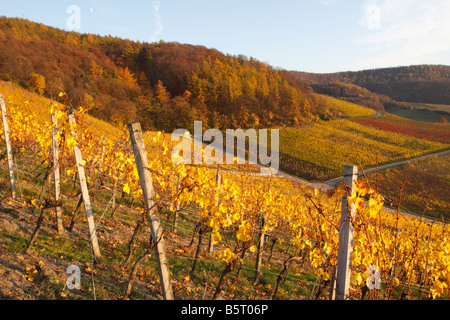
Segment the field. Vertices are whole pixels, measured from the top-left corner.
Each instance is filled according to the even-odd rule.
[[[321,122],[301,128],[280,128],[280,166],[282,170],[308,179],[326,181],[341,175],[343,166],[350,163],[357,164],[365,168],[374,167],[378,164],[384,164],[415,157],[448,148],[450,144],[445,144],[396,133],[369,127],[358,123],[349,120],[342,119],[325,122]]]
[[[408,107],[412,107],[416,109],[424,109],[432,111],[444,112],[450,114],[450,105],[429,104],[427,103],[419,103],[403,102],[402,104]]]
[[[369,175],[369,178],[375,186],[377,179],[379,191],[387,198],[391,200],[394,208],[400,195],[400,187],[397,182],[406,180],[401,196],[401,205],[403,209],[411,211],[440,220],[445,219],[447,222],[450,218],[450,155],[445,155],[410,163],[400,167],[385,170]]]
[[[344,188],[325,194],[279,177],[270,177],[203,166],[173,164],[170,155],[170,142],[162,133],[148,132],[143,134],[149,162],[146,172],[150,172],[155,193],[151,198],[155,206],[146,209],[127,128],[95,120],[81,110],[75,112],[76,125],[68,125],[67,106],[59,104],[50,107],[49,101],[38,96],[29,96],[23,89],[0,82],[0,93],[5,93],[13,148],[17,190],[17,197],[12,199],[6,160],[0,162],[0,176],[2,207],[0,211],[0,246],[2,254],[0,261],[0,298],[68,300],[119,299],[162,300],[159,272],[160,268],[149,240],[149,222],[160,219],[162,227],[154,242],[165,245],[174,299],[203,300],[328,299],[337,263],[340,227],[340,212]],[[349,299],[448,299],[450,295],[450,276],[448,272],[450,245],[449,229],[443,224],[430,224],[423,220],[381,211],[385,198],[359,182],[347,199],[356,208],[352,222],[355,231],[350,292]],[[352,141],[357,131],[365,144],[378,138],[383,148],[403,156],[414,154],[410,148],[413,144],[419,153],[441,148],[441,144],[365,128],[345,119],[314,126],[315,132],[322,127],[319,136],[331,131],[335,139]],[[81,167],[85,168],[101,256],[97,261],[92,249],[94,240],[90,238],[80,199],[79,173]],[[62,202],[54,202],[53,168],[51,134],[50,114],[56,115],[58,126],[55,135],[59,145],[62,188]],[[381,289],[367,290],[366,279],[373,264],[380,268]],[[67,288],[68,266],[78,267],[82,273],[80,289]],[[74,166],[73,151],[81,149],[83,160],[82,166]],[[55,211],[58,206],[62,211],[62,231]]]
[[[448,107],[442,107],[434,109],[428,105],[424,108],[422,104],[417,104],[405,103],[405,107],[391,106],[386,107],[386,112],[405,118],[412,120],[427,122],[432,123],[438,123],[443,116],[450,122],[450,114],[447,113]],[[434,112],[437,111],[442,111],[438,109],[443,109],[447,111],[443,113]]]
[[[378,129],[402,134],[418,138],[439,142],[446,144],[450,144],[450,124],[428,123],[402,118],[398,116],[389,114],[385,114],[380,117],[374,118],[368,118],[354,119],[353,121],[360,124]]]

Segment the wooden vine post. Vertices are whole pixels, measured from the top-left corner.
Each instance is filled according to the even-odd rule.
[[[177,231],[179,215],[180,207],[180,202],[177,198],[176,204],[176,208],[174,217],[173,232],[174,233],[178,232]],[[178,179],[177,190],[177,194],[179,193],[181,189],[180,185],[181,181],[181,175],[179,175]]]
[[[55,208],[56,218],[56,222],[58,234],[63,234],[65,230],[64,230],[62,218],[62,209],[59,203],[61,199],[61,179],[60,175],[59,152],[59,142],[56,136],[58,129],[57,119],[56,119],[55,115],[51,115],[52,129],[52,147],[53,167],[54,189],[55,194],[54,195],[56,205]]]
[[[222,180],[220,170],[220,168],[217,169],[216,180],[217,191],[216,202],[215,206],[219,206],[220,202],[220,198],[219,194],[221,189],[221,184]],[[211,255],[214,253],[214,245],[213,240],[211,234],[209,240],[209,245],[208,250]]]
[[[86,218],[88,225],[89,233],[89,237],[93,251],[94,257],[98,263],[101,259],[101,255],[96,232],[96,228],[89,194],[83,161],[81,151],[78,145],[75,145],[73,149],[74,149],[74,154],[77,167],[83,202],[85,208]],[[73,111],[73,109],[69,109],[68,114],[69,122],[70,126],[75,124],[75,117]],[[75,136],[75,132],[73,130],[71,134]]]
[[[261,275],[261,272],[262,258],[264,246],[265,236],[265,228],[264,230],[265,225],[265,221],[264,217],[260,217],[260,230],[258,238],[259,240],[257,247],[256,259],[255,266],[255,275],[254,284],[257,284]]]
[[[155,200],[155,192],[153,186],[152,180],[148,165],[148,160],[143,137],[142,129],[139,122],[128,124],[129,131],[137,169],[139,175],[140,183],[148,216],[148,220],[155,249],[160,279],[161,288],[163,297],[166,300],[172,300],[174,299],[168,261],[166,256],[165,243],[162,232],[158,209]]]
[[[16,189],[14,171],[13,153],[12,150],[10,137],[9,132],[8,120],[5,101],[3,94],[0,94],[0,101],[2,118],[4,131],[4,135],[6,147],[7,160],[8,164],[8,168],[10,180],[11,192],[12,199],[16,200]]]
[[[353,238],[354,230],[352,222],[355,215],[355,208],[353,203],[349,208],[347,199],[349,194],[351,195],[354,190],[354,184],[357,179],[358,170],[358,166],[347,165],[344,169],[344,185],[348,187],[347,191],[342,200],[341,215],[339,237],[339,244],[338,259],[336,269],[336,274],[331,295],[331,300],[343,300],[347,299],[349,295],[349,291],[351,275],[351,256],[353,249]]]

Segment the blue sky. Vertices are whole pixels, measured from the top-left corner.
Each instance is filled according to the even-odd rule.
[[[163,40],[202,45],[231,54],[242,54],[284,69],[322,73],[416,64],[450,64],[450,0],[280,0],[276,1],[258,0],[162,0],[158,1],[136,0],[11,0],[2,2],[0,14],[10,17],[22,17],[22,4],[27,19],[68,30],[68,20],[74,17],[74,11],[66,11],[72,4],[80,8],[78,32],[117,36],[147,42]]]

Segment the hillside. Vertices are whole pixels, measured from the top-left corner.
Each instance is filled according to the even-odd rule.
[[[225,55],[215,50],[200,46],[176,43],[140,43],[109,36],[103,37],[97,35],[68,32],[26,20],[0,17],[0,79],[14,82],[29,90],[57,100],[60,92],[65,92],[75,106],[82,104],[91,114],[111,122],[122,123],[141,121],[146,129],[156,129],[170,132],[177,128],[191,128],[194,120],[204,120],[204,128],[257,127],[268,127],[278,125],[296,125],[313,120],[323,107],[313,94],[312,90],[307,82],[295,78],[288,72],[277,70],[268,65],[251,58]]]
[[[17,193],[15,200],[11,195],[7,162],[0,161],[0,184],[2,188],[0,214],[0,299],[80,300],[107,299],[161,300],[162,294],[154,248],[149,245],[149,212],[144,207],[139,179],[127,128],[106,123],[87,115],[83,109],[75,113],[76,125],[68,125],[67,106],[59,103],[51,106],[52,101],[10,83],[0,82],[0,91],[5,97],[14,155]],[[155,194],[152,198],[159,212],[152,211],[152,221],[159,216],[163,232],[154,242],[160,243],[165,240],[174,298],[178,300],[205,300],[328,299],[336,269],[339,244],[339,226],[343,189],[322,193],[278,176],[262,177],[249,172],[220,169],[221,179],[217,179],[218,167],[174,165],[170,153],[170,139],[162,133],[143,132]],[[384,198],[360,182],[351,198],[356,209],[353,221],[355,229],[351,291],[351,299],[448,299],[450,295],[448,273],[449,231],[445,224],[427,223],[422,219],[390,214],[382,210]],[[97,262],[92,253],[86,215],[81,207],[79,179],[73,156],[74,145],[81,149],[101,257]],[[50,155],[55,145],[59,146],[62,193],[61,202],[54,202],[53,170],[55,163]],[[366,282],[368,266],[379,265],[383,288],[367,292]],[[80,269],[80,285],[78,289],[67,285],[69,265]],[[62,228],[58,227],[55,210],[60,205]],[[59,126],[50,125],[50,114],[55,114]],[[51,143],[51,131],[55,132],[56,144]],[[364,195],[370,198],[368,207],[364,203]],[[339,124],[350,120],[337,120]],[[213,245],[210,251],[209,238]]]
[[[450,104],[450,66],[440,65],[418,65],[402,67],[373,69],[354,72],[343,72],[328,74],[318,74],[299,72],[293,72],[294,75],[301,79],[309,81],[314,89],[320,93],[328,94],[353,101],[359,99],[360,104],[373,108],[377,110],[381,110],[381,105],[394,105],[398,102],[408,102],[438,104]]]
[[[326,181],[342,175],[342,167],[347,163],[357,164],[361,168],[373,168],[379,165],[412,158],[450,148],[450,141],[448,135],[442,137],[442,143],[434,141],[429,137],[431,133],[443,134],[434,130],[440,129],[432,127],[428,131],[424,130],[423,135],[419,138],[406,131],[397,132],[380,127],[372,126],[370,121],[381,122],[370,117],[352,121],[345,119],[320,122],[299,128],[281,128],[280,133],[280,168],[284,171],[305,178],[317,181]],[[448,131],[448,126],[441,128],[443,132]]]
[[[0,80],[11,81],[29,90],[60,101],[59,92],[65,92],[75,107],[81,105],[96,117],[118,124],[140,121],[146,129],[162,130],[170,132],[177,128],[192,129],[193,120],[202,120],[205,128],[254,128],[299,126],[322,119],[336,118],[325,101],[318,94],[327,95],[379,111],[409,108],[403,102],[439,104],[450,104],[450,66],[416,66],[324,74],[314,74],[276,69],[251,57],[226,55],[214,49],[186,44],[174,43],[141,43],[115,37],[69,32],[21,19],[0,17]]]
[[[87,111],[88,114],[118,126],[135,121],[141,122],[145,130],[163,130],[170,133],[177,128],[185,128],[191,131],[195,120],[203,120],[203,128],[281,128],[281,146],[280,169],[305,178],[322,181],[341,175],[342,166],[349,161],[372,167],[378,162],[387,163],[420,155],[448,147],[448,125],[431,125],[409,124],[401,128],[376,114],[373,110],[384,112],[386,107],[406,107],[387,95],[376,93],[362,86],[376,83],[388,88],[396,81],[445,81],[449,71],[443,66],[418,66],[342,73],[326,75],[291,72],[276,69],[252,58],[225,55],[215,49],[178,43],[140,43],[118,38],[68,32],[25,20],[0,17],[0,79],[15,83],[29,91]],[[395,144],[402,140],[410,142],[400,150]],[[371,127],[372,134],[367,138],[363,133],[364,127]],[[429,145],[420,139],[442,142],[442,145]],[[359,118],[359,127],[344,119]],[[395,132],[389,140],[383,131]],[[444,94],[435,86],[433,93]],[[313,138],[322,142],[311,144]],[[420,135],[416,132],[420,126]]]

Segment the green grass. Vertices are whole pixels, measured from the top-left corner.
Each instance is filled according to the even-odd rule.
[[[402,108],[394,106],[386,106],[386,112],[408,119],[425,122],[435,123],[440,121],[441,118],[444,117],[450,122],[450,114],[445,115],[430,111],[428,111],[412,107],[413,108]]]
[[[416,109],[426,109],[434,111],[439,111],[446,112],[450,114],[450,105],[433,104],[423,103],[416,103],[405,102],[401,103],[407,106],[410,106]]]

